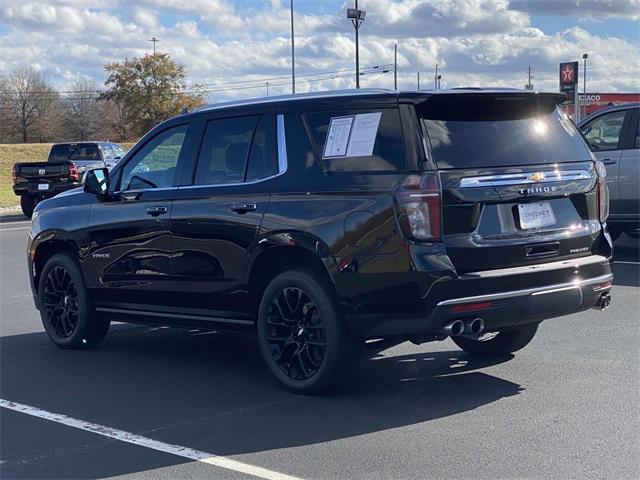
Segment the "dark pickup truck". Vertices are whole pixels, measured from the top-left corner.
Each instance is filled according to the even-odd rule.
[[[125,151],[117,144],[110,142],[79,142],[75,143],[61,143],[53,145],[46,162],[30,162],[18,163],[13,166],[13,189],[15,194],[21,197],[21,207],[24,214],[30,218],[37,203],[43,199],[52,197],[64,191],[80,186],[82,177],[85,170],[95,168],[112,168],[124,155]]]

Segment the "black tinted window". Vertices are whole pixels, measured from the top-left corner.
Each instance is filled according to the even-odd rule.
[[[53,162],[64,161],[83,161],[99,160],[101,159],[97,144],[60,144],[52,146],[48,160]]]
[[[464,168],[552,163],[588,160],[590,155],[576,127],[563,113],[556,109],[550,111],[530,110],[521,115],[513,111],[505,112],[505,119],[501,119],[499,107],[487,105],[491,112],[491,119],[483,112],[470,112],[466,117],[462,112],[457,119],[454,111],[446,112],[442,115],[423,113],[424,122],[429,138],[433,157],[439,168]]]
[[[398,111],[394,109],[384,109],[373,111],[361,111],[319,112],[309,113],[305,115],[317,153],[328,170],[334,172],[355,172],[404,170],[406,166],[402,133]],[[351,155],[349,152],[354,133],[355,123],[358,115],[381,113],[374,139],[371,155]],[[350,139],[344,139],[344,150],[339,145],[332,149],[327,148],[327,137],[332,121],[336,122],[345,122],[351,125],[350,130],[348,126],[341,131]]]
[[[261,115],[254,134],[250,152],[249,163],[247,169],[246,181],[255,181],[275,175],[278,170],[277,165],[274,128],[272,115]]]
[[[199,185],[214,185],[244,182],[245,167],[254,129],[256,122],[256,116],[242,117],[208,121],[197,164],[194,184]]]

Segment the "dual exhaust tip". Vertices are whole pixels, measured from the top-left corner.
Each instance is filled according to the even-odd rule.
[[[452,337],[461,336],[468,336],[477,337],[484,331],[485,325],[484,320],[480,318],[476,318],[474,319],[466,320],[464,321],[459,319],[451,321],[442,328],[442,333]]]

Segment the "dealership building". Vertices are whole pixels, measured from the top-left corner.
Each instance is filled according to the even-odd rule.
[[[586,95],[580,94],[578,96],[581,112],[581,118],[584,118],[594,112],[612,105],[619,105],[634,102],[640,102],[640,93],[587,93]],[[567,103],[565,106],[565,111],[573,118],[574,108],[573,103]]]

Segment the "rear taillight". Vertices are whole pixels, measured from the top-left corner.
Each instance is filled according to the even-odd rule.
[[[14,183],[16,182],[17,178],[17,167],[14,163],[12,170],[12,179]]]
[[[437,173],[432,172],[421,175],[412,175],[408,177],[397,191],[396,196],[398,207],[398,221],[405,238],[418,241],[437,241],[441,239],[441,199],[439,179]]]
[[[601,222],[605,222],[609,215],[609,193],[606,179],[607,173],[605,165],[600,161],[596,161],[597,180],[598,210],[599,218]]]
[[[69,176],[70,180],[75,181],[79,181],[81,177],[80,172],[78,168],[75,164],[73,164],[69,166]]]

